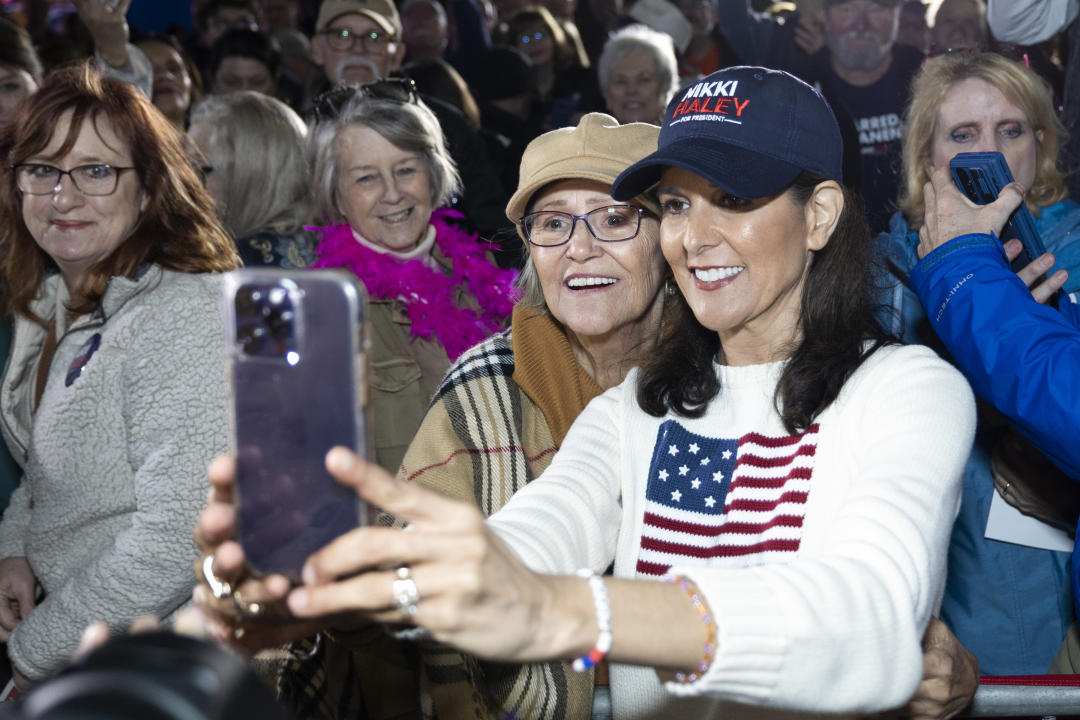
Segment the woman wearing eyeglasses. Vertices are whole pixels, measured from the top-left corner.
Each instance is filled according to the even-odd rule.
[[[71,656],[84,626],[98,618],[119,630],[144,613],[166,618],[189,598],[191,561],[197,556],[188,528],[206,499],[202,476],[206,460],[228,447],[225,377],[221,369],[223,342],[216,273],[234,268],[239,258],[211,211],[212,204],[186,154],[182,137],[133,85],[102,77],[86,64],[51,75],[21,109],[0,145],[0,247],[5,248],[0,266],[15,324],[12,352],[0,386],[0,417],[4,439],[26,474],[0,524],[0,631],[19,684],[44,679]]]
[[[901,210],[892,217],[890,232],[876,239],[893,270],[892,288],[885,299],[892,308],[892,330],[906,342],[927,344],[945,351],[936,333],[940,312],[928,314],[915,290],[915,276],[925,277],[936,263],[919,262],[930,250],[919,241],[929,231],[933,198],[930,182],[935,173],[947,170],[956,153],[1001,151],[1015,180],[1027,190],[1025,198],[1043,242],[1050,253],[1019,272],[1039,302],[1046,302],[1059,287],[1074,295],[1080,286],[1080,207],[1069,198],[1057,162],[1063,133],[1047,84],[1022,63],[994,53],[969,50],[935,56],[924,64],[914,81],[904,124]],[[982,674],[1029,674],[1046,672],[1073,618],[1067,553],[986,538],[985,534],[992,503],[1004,506],[1009,494],[1006,478],[1014,471],[1036,483],[1055,474],[1041,454],[1025,444],[997,413],[983,406],[976,441],[965,470],[963,498],[949,550],[949,571],[940,615],[962,644],[975,654]],[[998,345],[997,332],[984,328],[985,349],[970,344],[952,357],[965,372],[979,358],[1017,358],[1000,366],[1024,372],[1039,365],[1034,354],[1012,355],[1015,344]],[[1013,394],[1025,410],[1057,418],[1054,402],[1074,406],[1072,393],[1050,386],[1037,396]],[[1003,245],[986,237],[983,251],[1011,259],[1021,251],[1018,240]],[[972,384],[985,399],[987,386],[1009,387],[1008,374],[997,374]],[[987,301],[1003,299],[994,286],[987,285]],[[995,326],[1007,320],[994,313],[988,324]],[[995,483],[1006,492],[995,500]],[[1011,493],[1022,497],[1020,482]],[[964,253],[951,256],[957,266]]]
[[[433,394],[451,362],[470,347],[504,328],[516,298],[514,270],[500,270],[491,260],[488,245],[461,227],[462,215],[445,207],[461,184],[435,115],[416,95],[410,81],[385,81],[360,87],[340,87],[316,103],[316,122],[308,136],[315,198],[320,215],[332,223],[323,230],[314,267],[341,267],[351,270],[363,282],[369,296],[374,460],[391,472],[396,471]]]

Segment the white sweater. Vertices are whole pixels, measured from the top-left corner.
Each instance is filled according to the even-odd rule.
[[[593,401],[578,418],[547,472],[515,495],[489,522],[531,569],[564,574],[583,566],[602,572],[613,559],[619,577],[655,576],[674,562],[673,572],[691,577],[703,591],[718,623],[718,652],[708,672],[697,683],[661,685],[652,669],[613,664],[610,677],[615,718],[782,717],[821,713],[866,713],[898,706],[909,700],[922,675],[921,635],[943,589],[947,541],[959,502],[961,473],[974,436],[974,398],[961,374],[924,347],[896,345],[875,352],[848,381],[836,401],[815,420],[816,431],[790,438],[773,406],[773,392],[783,364],[717,368],[724,389],[702,418],[650,417],[635,402],[639,372]],[[679,534],[678,520],[705,527],[700,538]],[[656,618],[657,642],[664,641],[664,618]],[[694,544],[694,551],[684,551],[679,542]]]

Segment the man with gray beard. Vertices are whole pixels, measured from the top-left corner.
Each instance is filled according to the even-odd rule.
[[[896,210],[903,111],[907,101],[909,83],[924,58],[919,50],[896,44],[902,0],[823,0],[820,9],[807,11],[816,14],[823,29],[823,46],[810,54],[795,41],[794,30],[798,24],[793,18],[781,24],[771,16],[754,13],[745,0],[719,0],[722,30],[738,56],[745,62],[782,68],[819,87],[832,106],[844,130],[846,183],[861,192],[873,232],[887,231],[889,217]]]

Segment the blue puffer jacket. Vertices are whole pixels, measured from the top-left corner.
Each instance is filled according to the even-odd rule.
[[[1010,418],[1016,427],[1063,471],[1080,480],[1080,443],[1075,439],[1076,428],[1080,427],[1080,306],[1070,301],[1061,302],[1060,312],[1035,302],[1023,282],[1010,269],[1000,244],[988,235],[965,235],[952,240],[925,257],[911,274],[912,285],[925,305],[931,308],[930,321],[976,392]],[[1080,596],[1080,542],[1073,550],[1072,582],[1074,597]]]
[[[904,341],[943,346],[979,395],[1013,419],[1015,426],[1060,464],[1059,447],[1069,446],[1074,458],[1065,471],[1080,472],[1080,447],[1071,447],[1066,434],[1080,414],[1080,363],[1075,363],[1067,381],[1056,379],[1048,391],[1047,376],[1034,368],[1067,354],[1024,351],[1035,337],[1025,312],[1029,305],[1038,317],[1052,316],[1052,322],[1071,329],[1075,349],[1080,347],[1080,332],[1063,320],[1068,315],[1080,322],[1078,307],[1065,301],[1062,314],[1034,302],[1025,286],[1009,268],[1000,245],[987,236],[958,237],[919,262],[916,251],[919,239],[898,213],[892,220],[891,232],[876,241],[894,273],[885,303],[894,309],[887,322]],[[1016,674],[1043,673],[1056,653],[1073,616],[1067,566],[1068,555],[989,540],[983,536],[994,488],[988,459],[998,431],[981,425],[965,473],[962,503],[950,544],[947,585],[941,615],[960,640],[978,656],[984,674]],[[1080,288],[1080,221],[1080,205],[1068,200],[1044,210],[1036,223],[1062,268],[1070,270],[1069,290]],[[1053,446],[1018,417],[1058,418],[1042,431],[1059,432]],[[1076,587],[1078,562],[1074,561],[1072,586]],[[1016,374],[1016,368],[1028,366],[1033,370]],[[993,283],[985,268],[995,268]],[[1071,405],[1068,416],[1060,407]],[[1044,370],[1065,370],[1047,365]],[[923,307],[931,308],[928,319]]]

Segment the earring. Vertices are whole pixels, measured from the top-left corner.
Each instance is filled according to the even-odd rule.
[[[665,291],[668,296],[671,297],[675,296],[677,292],[676,286],[669,279],[665,281]]]

